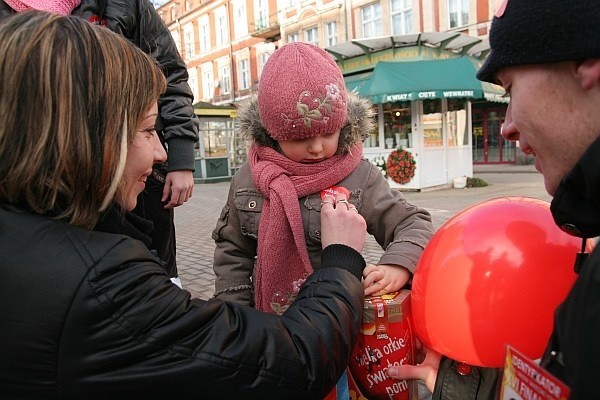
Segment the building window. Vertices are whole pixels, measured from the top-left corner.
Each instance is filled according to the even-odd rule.
[[[205,15],[198,20],[199,32],[200,52],[202,53],[210,50],[210,32],[209,17]]]
[[[241,90],[245,90],[250,88],[250,75],[249,64],[248,59],[243,59],[239,61],[239,69],[240,85],[239,85]]]
[[[305,42],[318,46],[318,31],[317,27],[311,27],[313,28],[305,29],[304,34]]]
[[[391,15],[392,35],[400,35],[410,33],[412,30],[412,0],[391,0]]]
[[[198,88],[198,81],[196,68],[190,68],[192,69],[188,69],[188,83],[192,91],[194,99],[193,102],[194,102],[198,101],[199,97]]]
[[[214,80],[212,69],[212,65],[207,66],[209,67],[203,68],[202,73],[202,80],[203,98],[208,100],[214,98],[214,83],[213,78]]]
[[[190,23],[185,25],[184,30],[184,39],[185,55],[188,59],[194,56],[195,54],[195,46],[194,37],[193,24]]]
[[[268,0],[255,0],[255,8],[256,30],[261,30],[267,28],[269,25],[268,2]]]
[[[299,41],[299,36],[297,32],[293,33],[292,33],[287,36],[287,41],[288,43],[297,42]]]
[[[424,147],[439,147],[443,146],[442,112],[441,99],[427,99],[423,101],[423,113],[422,118],[424,141]]]
[[[178,52],[181,54],[181,42],[180,38],[179,31],[170,31],[172,37],[174,41]]]
[[[447,105],[448,111],[446,112],[447,130],[447,138],[448,146],[465,146],[469,144],[467,120],[467,101],[464,99],[447,99]]]
[[[381,3],[375,3],[365,7],[361,9],[361,20],[363,37],[365,38],[378,36],[382,36],[382,20]]]
[[[190,0],[186,0],[185,3],[185,10],[188,11],[192,8],[192,2]]]
[[[203,119],[201,122],[202,137],[204,142],[205,158],[218,157],[228,157],[227,148],[227,138],[233,134],[233,122],[230,120],[215,120]]]
[[[220,83],[221,87],[220,87],[222,95],[223,94],[229,94],[231,90],[231,84],[230,67],[227,65],[220,67]]]
[[[245,0],[236,0],[233,5],[234,20],[233,18],[235,38],[237,39],[245,37],[248,33],[247,17],[246,12],[246,4]]]
[[[225,9],[224,7],[215,11],[214,16],[215,14],[215,22],[216,46],[220,46],[228,43],[227,22],[226,16]]]
[[[262,72],[264,66],[270,56],[271,55],[267,52],[264,52],[259,54],[259,63],[258,61],[259,67],[259,71]]]
[[[404,101],[402,102],[392,102],[383,104],[384,138],[384,144],[386,149],[393,149],[401,147],[405,149],[413,147],[412,124],[411,101]]]
[[[170,8],[171,18],[172,21],[176,21],[178,16],[178,11],[176,7],[177,6],[174,6]]]
[[[332,46],[337,44],[337,22],[335,21],[330,21],[332,22],[328,22],[325,24],[326,32],[326,45],[328,46]]]
[[[470,8],[469,0],[448,0],[449,22],[450,28],[454,28],[467,25],[469,21],[469,6]]]

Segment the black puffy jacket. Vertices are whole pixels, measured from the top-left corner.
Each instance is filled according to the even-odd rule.
[[[71,13],[91,22],[105,24],[111,30],[123,36],[158,61],[167,79],[167,89],[159,100],[160,117],[156,125],[162,128],[162,140],[168,144],[168,171],[185,170],[194,170],[194,145],[198,138],[198,122],[192,106],[193,95],[188,84],[188,75],[186,65],[179,54],[172,36],[152,4],[147,0],[82,0],[81,4]],[[4,1],[0,0],[0,19],[15,13]]]
[[[42,216],[31,214],[0,202],[0,398],[61,399],[121,398],[240,399],[257,398],[322,399],[337,381],[347,365],[355,342],[362,313],[363,289],[358,278],[365,264],[360,254],[344,246],[331,246],[325,250],[323,262],[332,268],[322,268],[309,277],[294,304],[280,317],[218,300],[190,300],[190,294],[174,285],[154,257],[142,243],[127,236],[86,230]]]

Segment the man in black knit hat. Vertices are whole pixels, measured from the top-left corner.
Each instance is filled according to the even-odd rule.
[[[490,54],[477,76],[480,80],[497,83],[503,86],[511,98],[501,133],[508,140],[518,140],[522,152],[534,155],[536,168],[543,174],[546,191],[554,196],[551,207],[555,223],[565,231],[582,239],[600,236],[600,3],[596,0],[504,0],[497,8],[490,32]],[[595,249],[586,260],[580,254],[578,277],[570,293],[555,313],[554,330],[539,366],[570,387],[571,400],[600,399],[600,249]],[[457,369],[458,363],[429,350],[425,361],[418,366],[391,367],[387,374],[398,379],[422,379],[433,393],[433,399],[491,399],[497,396],[500,370],[483,368]],[[573,267],[550,265],[547,268],[569,268]]]

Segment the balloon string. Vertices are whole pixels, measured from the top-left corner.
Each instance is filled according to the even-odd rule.
[[[587,259],[589,253],[586,252],[587,238],[583,238],[582,240],[582,244],[581,251],[577,253],[575,261],[574,268],[575,273],[579,274],[581,268]]]

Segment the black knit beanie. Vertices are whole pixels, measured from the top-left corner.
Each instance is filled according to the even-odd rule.
[[[479,80],[497,83],[495,74],[501,69],[509,66],[583,60],[600,57],[600,0],[506,0],[506,9],[502,2],[492,22],[489,38],[491,50],[484,64],[476,75]]]

